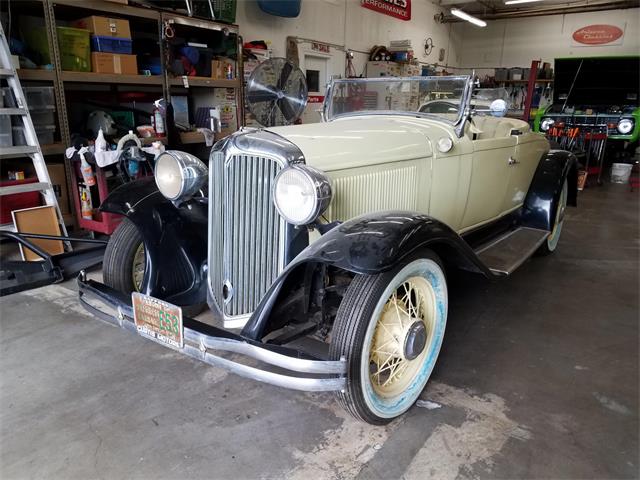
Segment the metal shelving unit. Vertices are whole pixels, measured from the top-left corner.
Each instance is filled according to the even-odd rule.
[[[70,142],[70,132],[68,120],[67,91],[71,85],[76,92],[79,85],[113,85],[114,91],[121,85],[148,87],[157,87],[162,91],[161,96],[169,101],[172,91],[180,91],[181,96],[185,94],[184,81],[182,77],[171,77],[163,66],[163,74],[154,76],[106,74],[102,73],[66,71],[62,71],[56,28],[59,17],[68,18],[73,11],[78,10],[78,18],[90,15],[106,15],[155,23],[158,33],[160,58],[165,58],[165,27],[178,25],[182,27],[210,30],[237,35],[237,59],[236,78],[231,80],[202,77],[187,77],[188,88],[233,88],[236,92],[236,108],[239,128],[244,123],[242,84],[242,42],[237,25],[230,25],[207,20],[189,17],[175,13],[139,6],[124,5],[102,0],[33,0],[33,3],[42,5],[53,70],[36,69],[18,69],[18,77],[23,81],[51,82],[54,86],[60,135],[61,140],[49,145],[40,146],[44,155],[63,155]],[[184,144],[193,145],[204,144],[204,136],[197,132],[189,132],[180,136]],[[64,158],[67,186],[69,198],[75,196],[75,187],[72,181],[70,160]],[[142,139],[145,144],[160,140],[166,143],[165,138]]]
[[[62,82],[100,83],[126,85],[163,85],[163,77],[160,75],[153,75],[149,76],[141,75],[133,75],[113,74],[89,72],[61,71]]]
[[[54,70],[48,70],[40,69],[36,70],[22,69],[18,69],[18,75],[20,80],[35,81],[55,81],[56,76]]]
[[[222,79],[216,79],[205,77],[187,77],[188,85],[191,87],[202,87],[225,88],[240,88],[240,83],[237,78],[232,80]],[[169,78],[169,84],[172,86],[181,86],[185,83],[182,77]]]

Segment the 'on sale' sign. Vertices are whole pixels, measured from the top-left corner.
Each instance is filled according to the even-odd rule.
[[[371,10],[397,18],[403,20],[407,21],[411,19],[411,0],[362,0],[362,6]]]

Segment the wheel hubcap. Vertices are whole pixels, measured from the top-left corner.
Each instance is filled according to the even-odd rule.
[[[405,337],[403,354],[405,359],[409,360],[413,360],[419,356],[426,346],[427,336],[426,328],[423,322],[417,319],[409,328]]]
[[[384,397],[396,396],[404,391],[416,376],[423,362],[427,352],[427,346],[431,342],[435,325],[435,295],[431,286],[423,277],[412,277],[401,284],[387,301],[377,322],[371,343],[369,359],[370,381],[377,394]]]

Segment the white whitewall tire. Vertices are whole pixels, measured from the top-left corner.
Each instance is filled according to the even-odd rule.
[[[540,248],[539,253],[543,255],[548,255],[556,250],[562,231],[564,220],[567,205],[568,193],[568,181],[565,179],[562,190],[559,197],[553,227],[551,232]]]
[[[424,388],[434,368],[444,336],[448,309],[448,296],[445,274],[439,259],[432,251],[425,251],[406,260],[391,270],[377,275],[356,275],[342,300],[333,329],[330,349],[332,358],[337,359],[344,357],[348,360],[347,389],[337,394],[339,401],[346,410],[358,419],[374,424],[385,424],[408,410],[415,402]]]

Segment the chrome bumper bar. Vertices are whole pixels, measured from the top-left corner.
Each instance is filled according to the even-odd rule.
[[[303,353],[289,348],[253,343],[233,333],[184,317],[184,348],[167,347],[211,365],[220,367],[247,378],[286,388],[305,391],[331,391],[344,390],[346,383],[345,375],[347,368],[346,360],[329,361],[305,358]],[[79,299],[84,308],[102,320],[137,334],[137,330],[133,320],[133,312],[130,298],[100,283],[86,279],[83,272],[78,276]],[[290,374],[279,373],[245,364],[216,355],[213,351],[223,351],[243,355],[268,365],[296,373]],[[94,305],[96,300],[114,311],[115,315],[108,313]]]

